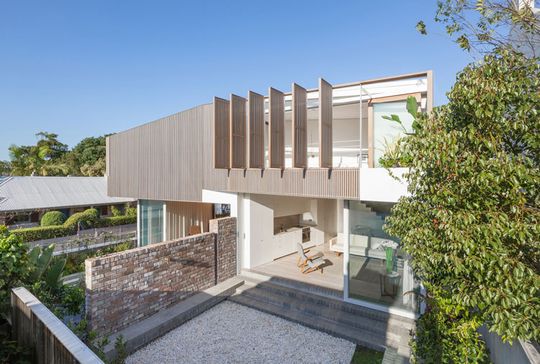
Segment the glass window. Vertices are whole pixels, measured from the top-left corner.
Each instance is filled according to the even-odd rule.
[[[139,245],[142,246],[163,241],[163,202],[157,201],[141,200],[139,201],[140,215],[139,225],[140,233],[140,240]]]
[[[376,210],[359,201],[349,201],[349,255],[348,274],[349,298],[363,300],[411,311],[417,311],[415,296],[412,292],[415,288],[415,281],[413,277],[408,258],[399,248],[397,240],[389,236],[383,231],[384,217],[388,213],[390,206],[378,206]]]
[[[379,160],[385,153],[389,149],[394,148],[398,139],[406,133],[412,132],[412,127],[413,117],[406,111],[406,101],[396,101],[398,102],[376,103],[373,106],[373,113],[374,161],[374,166],[379,167]],[[400,119],[402,123],[401,125],[394,121],[386,120],[383,116],[390,116],[393,115],[397,115]]]

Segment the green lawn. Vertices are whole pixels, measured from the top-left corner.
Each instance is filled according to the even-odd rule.
[[[382,363],[384,353],[380,352],[370,349],[359,346],[357,346],[355,352],[351,361],[351,364],[378,364]]]

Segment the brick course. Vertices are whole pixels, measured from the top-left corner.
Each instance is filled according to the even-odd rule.
[[[236,259],[236,218],[223,218],[210,221],[210,232],[171,241],[160,243],[86,260],[85,264],[86,276],[86,311],[90,329],[101,335],[111,334],[124,328],[188,297],[236,275],[237,266]]]

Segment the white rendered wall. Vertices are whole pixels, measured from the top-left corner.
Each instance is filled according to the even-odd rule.
[[[384,168],[362,168],[360,171],[360,179],[359,183],[360,193],[360,201],[397,202],[400,197],[409,195],[407,189],[407,184],[402,175],[407,172],[408,168],[391,168],[392,174],[399,178],[397,180],[389,174],[388,170]]]
[[[230,204],[230,217],[237,217],[237,272],[240,273],[240,268],[246,268],[244,255],[247,248],[249,254],[249,247],[246,243],[246,232],[246,228],[242,210],[243,198],[242,194],[234,193],[221,192],[202,189],[202,202],[225,204]]]

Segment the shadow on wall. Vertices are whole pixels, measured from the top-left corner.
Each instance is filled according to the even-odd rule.
[[[90,328],[102,335],[111,334],[152,315],[157,312],[236,275],[237,271],[236,256],[236,218],[227,217],[210,221],[210,232],[133,249],[122,252],[86,260],[86,312]]]

